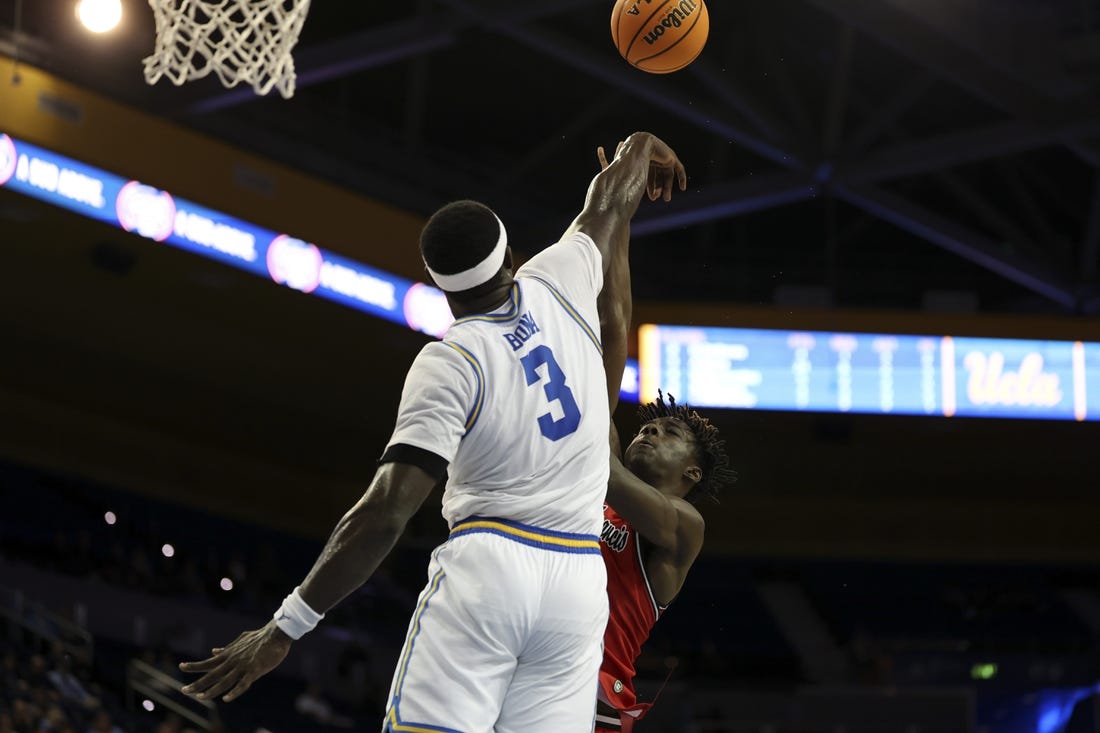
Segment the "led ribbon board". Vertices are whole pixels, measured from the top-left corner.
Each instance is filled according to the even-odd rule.
[[[693,405],[717,408],[916,415],[1075,420],[1100,420],[1100,343],[1007,339],[643,325],[639,334],[641,395],[652,395],[660,388]]]
[[[406,279],[329,252],[313,244],[204,207],[138,181],[127,179],[0,133],[0,186],[148,238],[240,269],[299,291],[331,300],[341,304],[439,338],[454,320],[444,295],[435,287]],[[632,359],[624,376],[622,399],[637,401],[638,365]]]

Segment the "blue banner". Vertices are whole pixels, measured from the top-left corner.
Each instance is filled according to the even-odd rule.
[[[268,278],[281,285],[326,299],[439,338],[454,320],[443,292],[427,284],[414,282],[336,254],[284,233],[276,232],[199,205],[138,181],[130,180],[0,133],[0,186],[156,241]],[[632,360],[624,377],[624,400],[637,401],[637,362]]]
[[[304,293],[310,293],[439,337],[453,319],[441,291],[420,283],[418,296],[406,302],[414,282],[345,258],[283,233],[276,232],[191,202],[141,182],[129,180],[0,133],[0,185],[159,242],[248,271]]]
[[[658,387],[693,405],[718,408],[1075,420],[1100,420],[1100,345],[1077,342],[854,333],[645,325],[639,332],[641,400],[655,395]]]

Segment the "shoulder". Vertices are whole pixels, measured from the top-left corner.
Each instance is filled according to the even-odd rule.
[[[426,344],[417,355],[409,372],[409,378],[422,386],[453,384],[456,378],[480,380],[483,373],[481,362],[475,351],[456,340],[447,339]]]
[[[584,274],[590,280],[599,280],[602,287],[602,256],[593,238],[583,231],[575,230],[566,234],[559,240],[536,254],[517,270],[516,277],[530,277],[553,281],[555,285],[560,285],[559,280],[568,280]]]
[[[679,557],[689,557],[692,562],[701,549],[705,533],[705,521],[700,511],[692,504],[684,499],[673,499],[678,516],[677,529],[677,539],[675,551]]]

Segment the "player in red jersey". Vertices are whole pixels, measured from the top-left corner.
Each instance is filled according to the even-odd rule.
[[[596,731],[628,731],[650,706],[637,703],[633,685],[634,663],[654,624],[679,592],[701,548],[704,535],[704,520],[696,505],[709,498],[716,498],[719,488],[734,478],[718,430],[695,411],[662,396],[638,409],[642,425],[619,461],[617,451],[612,453],[612,465],[600,545],[607,570],[610,613],[604,640],[604,658],[601,666]]]
[[[600,545],[607,569],[610,616],[605,634],[595,726],[597,733],[628,732],[650,706],[638,703],[633,686],[634,664],[654,624],[678,593],[704,542],[704,520],[696,505],[709,498],[715,498],[720,488],[734,479],[719,431],[697,412],[659,394],[658,399],[639,408],[641,427],[621,456],[617,431],[612,423],[611,469]],[[623,227],[598,303],[609,399],[613,412],[616,406],[627,354],[627,337],[632,313],[628,256],[629,227]],[[662,192],[651,185],[648,197],[656,200]],[[602,166],[608,165],[601,147],[597,152]]]

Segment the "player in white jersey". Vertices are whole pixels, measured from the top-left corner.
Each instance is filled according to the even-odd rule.
[[[449,539],[432,553],[428,583],[420,597],[394,677],[384,730],[403,733],[589,733],[592,729],[602,637],[607,617],[606,578],[598,542],[609,463],[609,418],[596,303],[614,249],[643,195],[670,200],[674,184],[686,189],[686,173],[672,149],[649,133],[634,133],[619,150],[615,161],[591,181],[584,208],[561,238],[514,274],[504,226],[490,209],[471,200],[449,204],[432,215],[421,235],[421,251],[429,276],[445,292],[456,320],[441,342],[425,345],[408,372],[394,431],[370,487],[337,526],[313,569],[263,628],[245,633],[204,661],[180,665],[184,671],[206,673],[183,690],[200,698],[234,699],[284,658],[292,641],[314,627],[326,611],[369,578],[437,482],[447,476],[442,512],[452,530]]]

